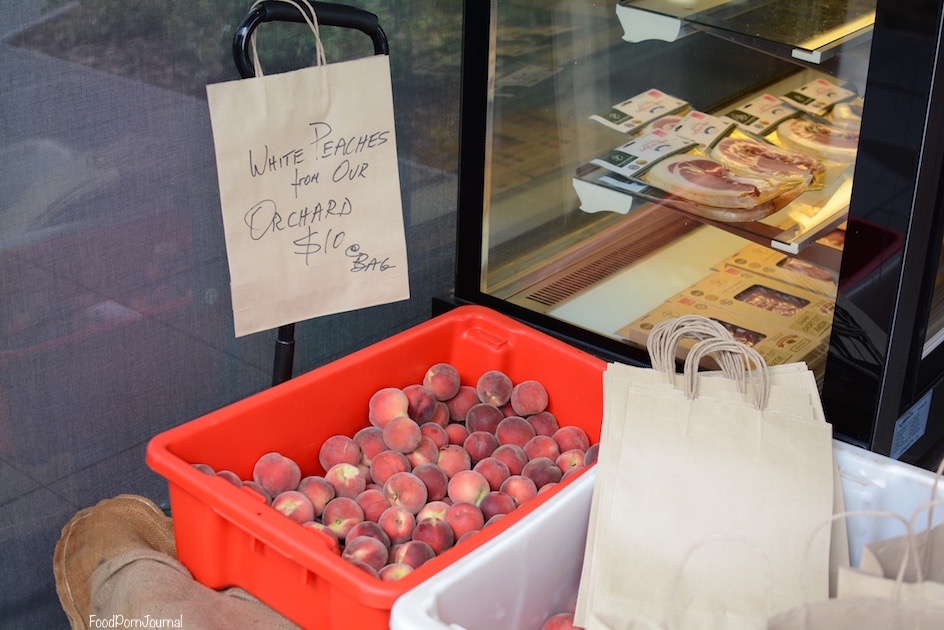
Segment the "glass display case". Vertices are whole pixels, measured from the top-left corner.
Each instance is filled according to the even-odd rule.
[[[698,312],[724,324],[737,338],[756,347],[771,364],[804,360],[817,375],[827,416],[839,438],[916,464],[935,455],[944,434],[944,402],[939,411],[932,394],[944,374],[944,309],[941,208],[942,139],[938,67],[941,3],[878,0],[621,0],[614,2],[494,0],[465,3],[463,48],[456,290],[435,306],[469,302],[489,305],[609,359],[645,364],[647,330],[664,318]]]

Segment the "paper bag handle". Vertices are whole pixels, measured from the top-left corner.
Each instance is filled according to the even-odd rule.
[[[722,364],[730,366],[725,371],[726,376],[738,381],[738,390],[744,394],[749,377],[754,381],[753,398],[754,406],[761,411],[767,407],[770,391],[770,380],[765,359],[754,349],[733,339],[714,338],[700,341],[691,349],[684,362],[685,392],[688,399],[694,399],[697,395],[698,375],[699,363],[706,354],[725,357]],[[752,363],[754,367],[748,375],[747,365]]]
[[[900,595],[900,587],[904,580],[904,574],[907,567],[908,560],[915,548],[910,523],[901,515],[893,512],[880,510],[854,510],[836,513],[814,528],[807,540],[803,557],[804,576],[802,584],[804,592],[804,602],[808,601],[809,597],[807,592],[808,584],[805,570],[808,565],[808,559],[814,540],[821,530],[831,525],[837,520],[845,520],[850,517],[876,516],[895,519],[901,522],[904,526],[909,539],[909,550],[904,555],[896,577],[895,592],[896,600]],[[920,568],[917,568],[919,581],[921,577]]]
[[[923,581],[923,573],[925,566],[929,564],[934,540],[930,533],[933,526],[933,508],[940,505],[944,505],[944,500],[940,499],[936,499],[923,503],[916,507],[911,517],[908,522],[908,533],[911,553],[915,559],[915,563],[916,577],[918,581]],[[914,532],[914,524],[917,518],[924,510],[928,510],[928,522],[926,532],[928,532],[928,538],[923,555],[919,557],[917,546],[917,538]]]
[[[673,382],[675,373],[675,357],[678,345],[683,338],[692,338],[697,340],[718,339],[735,340],[730,332],[716,321],[701,315],[686,315],[661,322],[654,326],[646,341],[652,367],[666,375],[667,382]],[[736,367],[734,360],[729,354],[714,355],[722,371],[731,378],[736,378]]]
[[[389,55],[388,41],[376,15],[362,9],[345,5],[325,2],[311,2],[316,17],[311,16],[308,8],[304,7],[304,15],[296,7],[281,0],[263,0],[252,7],[236,28],[233,43],[234,60],[241,77],[246,78],[256,77],[251,45],[252,34],[261,23],[275,21],[306,23],[316,20],[321,25],[344,27],[356,29],[369,36],[373,43],[375,55]]]

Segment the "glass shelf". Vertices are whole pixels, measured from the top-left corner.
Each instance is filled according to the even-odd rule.
[[[819,64],[829,59],[844,45],[866,41],[870,38],[875,14],[875,0],[813,0],[802,2],[795,0],[620,0],[616,11],[625,32],[623,38],[632,43],[654,38],[672,41],[695,30],[700,30],[784,58],[790,58],[813,64]]]

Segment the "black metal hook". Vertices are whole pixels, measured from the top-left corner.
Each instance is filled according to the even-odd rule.
[[[250,42],[252,33],[261,23],[275,21],[305,23],[305,16],[311,17],[307,6],[300,4],[301,9],[306,12],[304,17],[295,6],[278,0],[265,0],[252,8],[238,25],[234,36],[233,47],[234,60],[241,77],[250,78],[256,76],[252,59]],[[340,4],[321,2],[311,2],[319,25],[336,26],[359,30],[370,37],[373,43],[375,55],[389,54],[387,39],[376,15],[362,9]]]

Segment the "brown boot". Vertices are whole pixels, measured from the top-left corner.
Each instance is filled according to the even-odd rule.
[[[123,553],[141,549],[152,549],[176,559],[176,549],[172,522],[155,503],[144,497],[135,495],[120,495],[114,498],[103,500],[93,507],[81,510],[64,526],[54,554],[54,572],[58,596],[73,629],[87,629],[91,612],[91,577],[96,568]]]

